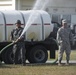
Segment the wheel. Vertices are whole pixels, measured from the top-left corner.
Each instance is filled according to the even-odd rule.
[[[4,54],[3,58],[4,56],[4,59],[3,59],[5,63],[6,64],[13,64],[13,52],[12,47],[9,47]],[[17,64],[21,64],[21,59],[19,59],[17,63]]]
[[[13,64],[13,54],[12,47],[8,47],[10,48],[7,48],[4,52],[2,56],[2,58],[6,65],[7,64]]]
[[[34,47],[33,47],[29,53],[29,56],[28,61],[31,63],[45,63],[47,61],[48,55],[46,48],[42,46],[36,46]]]
[[[7,50],[3,51],[1,55],[2,59],[2,61],[5,61],[3,62],[7,61],[5,57],[6,51]]]

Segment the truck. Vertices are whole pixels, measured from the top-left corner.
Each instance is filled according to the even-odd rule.
[[[74,37],[74,45],[72,45],[72,49],[76,49],[76,14],[72,14],[74,15],[71,15],[71,26],[70,27]]]
[[[49,52],[50,58],[56,59],[55,58],[55,51],[58,50],[58,45],[56,41],[53,37],[54,33],[53,34],[54,28],[54,27],[52,23],[51,22],[51,18],[49,14],[45,11],[41,10],[34,10],[36,11],[31,10],[25,11],[9,10],[10,11],[4,10],[6,11],[0,11],[0,51],[5,47],[11,43],[10,38],[11,31],[17,26],[15,24],[17,20],[20,20],[21,22],[21,26],[24,27],[25,27],[31,13],[33,12],[38,13],[38,15],[36,19],[34,21],[30,26],[26,32],[24,33],[25,35],[25,41],[26,55],[25,55],[27,60],[31,63],[45,63],[47,61],[48,57],[48,50]],[[11,45],[11,46],[7,48],[0,53],[0,61],[4,61],[5,64],[13,64],[13,53],[12,48],[13,50],[13,45]],[[33,19],[36,15],[35,13],[32,18]],[[20,58],[18,64],[21,61]]]

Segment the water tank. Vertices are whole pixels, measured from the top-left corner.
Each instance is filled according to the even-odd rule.
[[[54,31],[53,30],[53,25],[51,23],[51,19],[50,15],[46,12],[42,10],[37,10],[33,11],[35,10],[23,11],[19,11],[13,10],[11,11],[0,11],[0,22],[1,20],[0,25],[0,35],[2,35],[2,38],[1,36],[0,41],[4,41],[5,40],[9,41],[11,32],[16,26],[15,24],[17,20],[21,20],[21,24],[23,28],[24,26],[24,29],[27,25],[28,20],[29,20],[31,15],[32,15],[31,20],[30,19],[29,24],[33,19],[33,21],[27,30],[24,34],[25,34],[25,40],[32,40],[30,39],[41,41],[39,40],[44,40],[45,38],[49,36],[50,32]]]

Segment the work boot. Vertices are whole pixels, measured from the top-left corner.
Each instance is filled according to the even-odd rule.
[[[60,63],[58,63],[58,66],[62,66],[62,64]]]
[[[69,61],[68,60],[65,64],[67,67],[69,65]]]
[[[26,62],[24,62],[23,61],[22,66],[26,66]]]
[[[66,66],[69,66],[69,63],[65,63]]]
[[[26,64],[22,64],[22,66],[26,66]]]
[[[61,61],[59,61],[58,64],[58,66],[62,66]]]

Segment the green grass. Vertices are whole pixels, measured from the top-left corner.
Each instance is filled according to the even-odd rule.
[[[69,66],[65,66],[63,63],[63,66],[58,66],[57,64],[53,64],[53,65],[49,63],[50,64],[33,64],[35,65],[31,64],[27,64],[26,66],[16,65],[5,65],[7,64],[0,65],[0,75],[76,75],[76,64],[70,64]],[[71,54],[71,60],[76,60],[76,51],[72,51]],[[65,60],[65,53],[63,59]],[[58,54],[56,51],[56,56],[57,58],[57,54]]]

